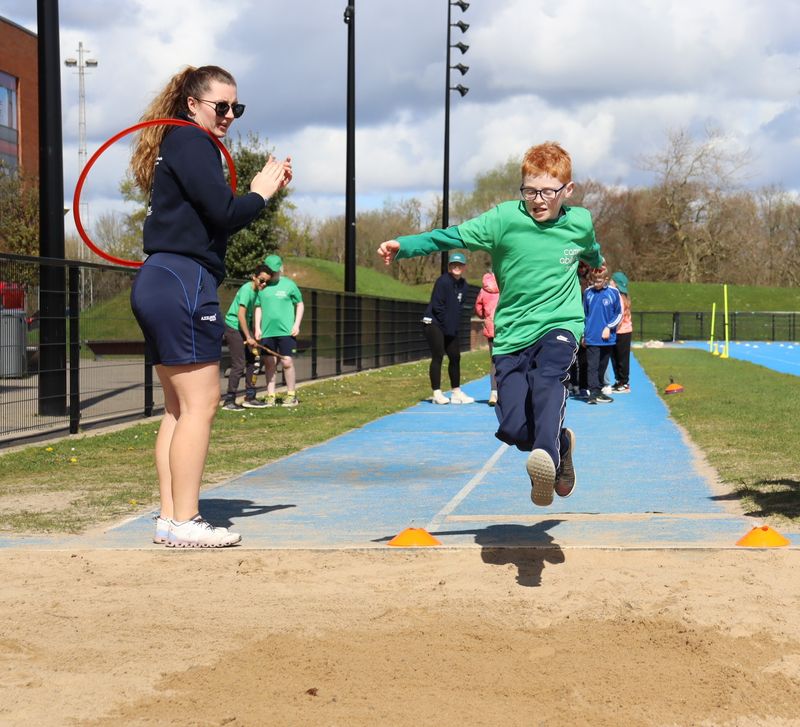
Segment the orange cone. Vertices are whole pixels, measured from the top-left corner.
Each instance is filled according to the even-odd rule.
[[[434,537],[423,528],[418,528],[410,527],[403,530],[386,544],[390,546],[401,547],[425,547],[441,545],[441,541]]]
[[[761,548],[772,547],[781,547],[789,545],[790,541],[779,533],[767,525],[754,527],[744,536],[736,542],[736,546]]]
[[[679,384],[674,382],[674,378],[670,377],[670,384],[666,386],[665,391],[664,389],[664,394],[672,394],[679,393],[684,391],[684,387]]]

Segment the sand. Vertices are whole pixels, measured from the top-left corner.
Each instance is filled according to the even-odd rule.
[[[152,550],[53,551],[9,549],[0,552],[0,724],[7,725],[474,725],[800,725],[800,550],[589,550],[395,549],[339,551],[188,551]]]

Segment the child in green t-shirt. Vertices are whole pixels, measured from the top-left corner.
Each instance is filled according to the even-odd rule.
[[[292,407],[299,405],[296,393],[296,373],[293,359],[297,349],[297,341],[304,312],[304,305],[299,287],[290,279],[282,276],[283,264],[279,255],[273,254],[265,257],[264,264],[270,272],[270,281],[258,294],[259,302],[255,315],[255,331],[263,346],[279,353],[287,390],[281,406]],[[263,359],[267,381],[266,406],[275,406],[276,375],[278,359],[275,355],[265,355]]]
[[[521,200],[505,202],[488,211],[457,226],[386,241],[377,249],[387,265],[395,258],[405,258],[460,248],[489,253],[500,291],[495,317],[493,360],[496,367],[498,439],[529,453],[526,468],[531,482],[533,503],[544,506],[552,503],[554,491],[563,498],[572,494],[576,480],[573,459],[575,434],[563,426],[570,370],[583,329],[584,319],[580,288],[576,270],[580,260],[598,268],[604,265],[588,209],[564,205],[574,191],[571,157],[558,143],[548,142],[529,148],[521,164]]]
[[[270,271],[266,266],[261,265],[256,268],[251,280],[240,287],[226,314],[224,338],[229,350],[231,361],[227,392],[221,409],[228,411],[241,411],[245,408],[262,408],[267,405],[255,397],[256,392],[254,381],[255,354],[257,342],[254,333],[254,312],[259,304],[258,293],[270,281]],[[242,406],[235,401],[239,382],[243,374],[245,375],[245,399]]]

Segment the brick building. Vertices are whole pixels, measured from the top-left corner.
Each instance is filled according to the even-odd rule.
[[[38,43],[36,34],[0,16],[0,160],[10,167],[23,169],[26,173],[39,176],[39,132],[38,67]]]

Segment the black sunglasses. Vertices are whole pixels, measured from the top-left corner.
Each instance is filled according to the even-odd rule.
[[[246,106],[240,103],[229,104],[229,103],[222,101],[217,102],[201,99],[195,99],[198,101],[212,105],[214,107],[216,115],[222,117],[226,116],[229,110],[232,109],[234,118],[240,118],[244,113]]]

